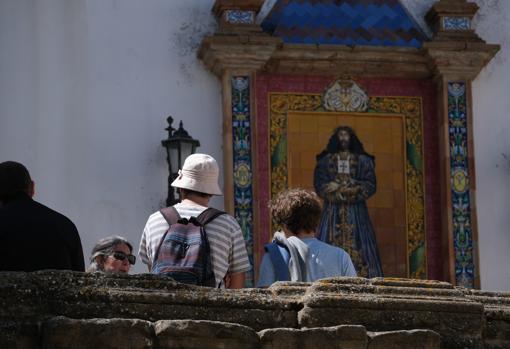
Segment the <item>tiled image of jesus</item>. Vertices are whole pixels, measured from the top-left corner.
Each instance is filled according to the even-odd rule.
[[[340,126],[334,130],[325,149],[317,157],[317,162],[314,173],[314,186],[317,193],[324,201],[323,212],[319,229],[319,239],[342,248],[349,253],[359,276],[370,277],[368,278],[383,276],[380,258],[374,230],[367,208],[366,200],[376,193],[375,158],[364,150],[363,145],[352,128],[345,126]]]

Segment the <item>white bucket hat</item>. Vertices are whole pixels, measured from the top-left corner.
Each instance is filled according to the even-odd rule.
[[[189,156],[185,159],[182,169],[178,173],[178,177],[172,182],[171,186],[181,188],[212,195],[223,195],[218,183],[219,175],[219,168],[215,159],[209,155],[196,153]]]

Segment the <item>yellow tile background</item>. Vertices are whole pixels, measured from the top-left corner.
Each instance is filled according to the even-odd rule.
[[[406,277],[406,269],[407,241],[405,227],[406,216],[405,197],[405,158],[404,145],[405,140],[404,121],[402,117],[392,115],[315,113],[296,112],[288,114],[287,122],[288,154],[288,181],[289,187],[300,187],[313,190],[313,172],[316,162],[316,155],[324,149],[334,129],[339,126],[344,125],[352,127],[363,144],[366,151],[375,156],[376,165],[377,193],[367,201],[369,213],[376,232],[384,272],[385,276]]]

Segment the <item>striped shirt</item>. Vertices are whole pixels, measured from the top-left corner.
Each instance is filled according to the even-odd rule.
[[[245,272],[251,269],[251,267],[241,229],[235,218],[227,214],[224,214],[219,216],[205,226],[206,232],[210,246],[211,252],[211,260],[217,285],[224,287],[223,280],[227,273],[236,273]],[[139,255],[142,262],[150,266],[153,265],[154,257],[165,232],[168,230],[169,226],[162,214],[158,211],[150,216],[145,226],[140,243]],[[198,217],[207,207],[195,205],[186,205],[179,203],[174,206],[182,218]]]

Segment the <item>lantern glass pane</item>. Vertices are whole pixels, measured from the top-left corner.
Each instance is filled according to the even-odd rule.
[[[181,158],[184,163],[184,161],[185,159],[192,154],[192,143],[186,142],[182,142],[181,145]],[[182,167],[182,164],[181,165]]]
[[[169,147],[168,149],[169,153],[170,163],[170,170],[172,174],[173,174],[177,173],[180,168],[179,163],[179,156],[178,149],[173,147]]]

